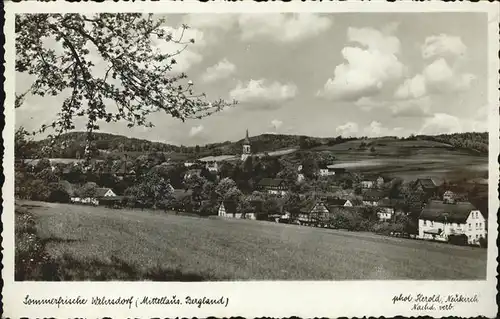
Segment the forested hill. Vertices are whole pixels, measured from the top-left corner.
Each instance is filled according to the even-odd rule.
[[[229,141],[204,145],[190,146],[180,146],[112,134],[106,133],[94,133],[92,145],[93,151],[100,154],[105,153],[117,154],[126,153],[132,156],[148,152],[163,152],[185,154],[189,157],[214,156],[226,154],[241,154],[243,139],[236,141]],[[268,152],[281,149],[294,148],[308,149],[316,146],[337,144],[350,139],[344,139],[340,137],[326,138],[321,138],[293,135],[269,134],[262,134],[262,135],[250,137],[253,152]],[[56,158],[75,158],[83,155],[85,148],[87,135],[86,132],[72,132],[63,134],[56,139],[52,145],[48,139],[46,139],[34,142],[34,149],[38,151],[45,149],[44,156]]]
[[[488,153],[488,144],[489,137],[487,132],[468,132],[466,133],[443,134],[434,136],[422,135],[417,136],[416,138],[425,139],[448,144],[456,148],[461,149],[465,149],[472,150],[478,153]]]
[[[226,154],[240,154],[243,140],[192,146],[181,146],[105,133],[94,133],[92,147],[96,154],[120,154],[127,153],[132,156],[142,154],[146,152],[163,152],[184,154],[183,158],[193,158],[205,156],[214,156]],[[290,148],[311,149],[318,146],[339,144],[357,138],[345,138],[339,137],[324,138],[295,135],[271,134],[264,134],[250,137],[253,152],[267,152]],[[34,142],[34,149],[37,154],[43,149],[50,151],[45,156],[58,158],[76,158],[84,155],[86,132],[72,132],[61,135],[51,147],[48,139]],[[488,133],[458,133],[456,134],[445,134],[433,136],[425,135],[411,136],[401,140],[430,140],[447,144],[455,148],[466,149],[479,153],[488,153]]]

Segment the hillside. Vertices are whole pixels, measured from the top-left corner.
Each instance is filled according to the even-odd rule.
[[[348,151],[353,154],[363,155],[371,152],[373,147],[377,152],[377,156],[408,156],[412,150],[435,149],[440,148],[466,151],[472,154],[487,154],[488,148],[488,133],[461,133],[455,134],[431,136],[423,135],[406,138],[387,137],[375,138],[347,138],[337,137],[325,138],[296,135],[272,134],[266,134],[250,137],[253,153],[262,153],[294,148],[302,150],[321,151]],[[198,158],[207,156],[232,155],[240,154],[243,140],[214,143],[201,146],[180,146],[106,133],[94,133],[92,147],[96,158],[101,158],[108,154],[120,156],[126,154],[133,158],[145,153],[161,152],[166,153],[174,160],[180,160]],[[52,145],[48,139],[33,142],[34,153],[43,154],[36,157],[67,158],[75,158],[83,156],[85,148],[86,132],[71,132],[59,136]]]

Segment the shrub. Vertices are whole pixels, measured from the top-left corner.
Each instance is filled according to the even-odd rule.
[[[488,244],[488,241],[486,237],[480,237],[479,240],[480,247],[485,248],[487,248]]]

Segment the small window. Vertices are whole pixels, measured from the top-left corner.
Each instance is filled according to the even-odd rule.
[[[477,233],[476,235],[476,239],[478,239],[479,235]]]

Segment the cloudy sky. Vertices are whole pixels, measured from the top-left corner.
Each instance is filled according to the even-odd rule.
[[[182,123],[161,112],[151,117],[156,128],[128,128],[122,123],[100,125],[103,131],[176,144],[191,145],[241,139],[247,127],[251,135],[273,132],[287,134],[303,134],[313,136],[372,136],[391,135],[406,136],[412,133],[432,134],[454,132],[487,130],[487,15],[472,13],[427,13],[423,14],[403,13],[348,13],[323,15],[310,14],[197,14],[168,16],[168,28],[178,29],[183,22],[191,27],[185,36],[197,40],[178,60],[177,70],[185,71],[199,92],[206,92],[209,98],[237,99],[240,103],[235,107],[204,119]],[[34,129],[53,119],[64,97],[51,98],[28,97],[24,106],[16,111],[16,125]],[[30,83],[28,77],[17,74],[16,83],[18,92],[24,91]]]

